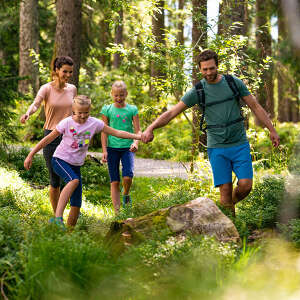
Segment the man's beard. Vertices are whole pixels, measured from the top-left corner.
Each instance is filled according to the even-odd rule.
[[[205,79],[210,82],[215,81],[217,79],[218,73],[216,72],[215,74],[211,75],[208,76],[207,74],[205,77]]]

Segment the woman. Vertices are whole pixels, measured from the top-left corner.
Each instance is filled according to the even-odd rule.
[[[72,84],[67,84],[73,72],[73,60],[67,56],[60,56],[55,59],[53,64],[52,79],[53,81],[43,85],[38,92],[33,103],[30,106],[25,114],[20,117],[20,122],[24,124],[28,120],[30,116],[36,112],[42,103],[44,104],[46,120],[44,126],[44,136],[48,135],[55,129],[57,124],[63,119],[71,115],[72,113],[72,102],[77,93],[76,87]],[[50,188],[49,193],[50,201],[55,215],[56,209],[60,193],[60,178],[53,170],[51,164],[51,160],[54,152],[61,141],[61,137],[60,136],[43,149],[43,153],[49,173],[50,181]]]

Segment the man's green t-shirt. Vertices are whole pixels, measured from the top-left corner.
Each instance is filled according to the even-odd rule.
[[[118,108],[113,104],[108,105],[104,105],[100,113],[107,117],[109,122],[109,126],[115,129],[120,130],[126,131],[134,134],[133,127],[133,117],[138,114],[138,110],[136,106],[127,104],[122,108]],[[124,139],[109,135],[108,136],[108,142],[107,146],[114,148],[130,148],[131,144],[133,143],[133,139]]]
[[[247,142],[247,138],[243,120],[242,121],[223,128],[207,128],[207,144],[208,148],[217,148],[237,146]],[[225,124],[231,121],[238,119],[240,116],[240,106],[237,100],[233,98],[233,100],[210,106],[205,108],[205,118],[207,125]],[[210,84],[204,79],[201,80],[204,89],[205,97],[205,102],[206,104],[227,99],[233,96],[233,92],[229,86],[224,76],[222,78],[218,83]],[[190,108],[199,102],[195,86],[183,96],[181,100]],[[235,77],[233,77],[236,84],[239,90],[240,96],[243,97],[251,94],[243,82],[243,81]]]

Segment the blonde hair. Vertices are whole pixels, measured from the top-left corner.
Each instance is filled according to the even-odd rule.
[[[75,96],[73,100],[73,104],[77,104],[81,105],[90,106],[91,104],[91,100],[88,96],[84,95],[78,95],[76,96]]]
[[[112,89],[114,88],[123,89],[127,90],[127,87],[125,83],[123,82],[125,81],[119,80],[115,81],[112,85]]]

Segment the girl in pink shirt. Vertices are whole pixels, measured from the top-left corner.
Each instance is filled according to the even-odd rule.
[[[80,168],[83,164],[91,138],[96,133],[101,132],[121,138],[140,140],[141,134],[135,134],[124,131],[114,129],[108,126],[101,120],[89,116],[90,111],[91,101],[87,96],[81,95],[75,97],[73,101],[72,110],[73,115],[61,121],[52,132],[41,140],[32,150],[28,155],[24,162],[24,167],[28,170],[31,166],[34,155],[41,149],[62,134],[62,140],[53,155],[51,163],[54,171],[67,183],[60,195],[55,214],[55,219],[50,219],[51,222],[63,225],[63,213],[69,199],[70,198],[71,207],[67,222],[67,226],[75,226],[78,218],[82,201],[82,185],[81,181]]]
[[[38,92],[33,102],[29,107],[27,111],[20,119],[21,123],[26,123],[30,116],[35,113],[42,104],[44,105],[45,113],[44,136],[46,136],[52,132],[60,121],[72,114],[72,102],[77,93],[76,87],[72,84],[68,84],[73,72],[73,60],[67,56],[61,56],[54,59],[52,75],[53,81],[43,85]],[[56,209],[60,193],[60,189],[61,179],[54,171],[51,164],[51,160],[55,151],[61,140],[61,136],[58,136],[54,141],[49,144],[43,149],[43,153],[49,173],[50,181],[50,189],[49,194],[52,207],[55,215]]]

